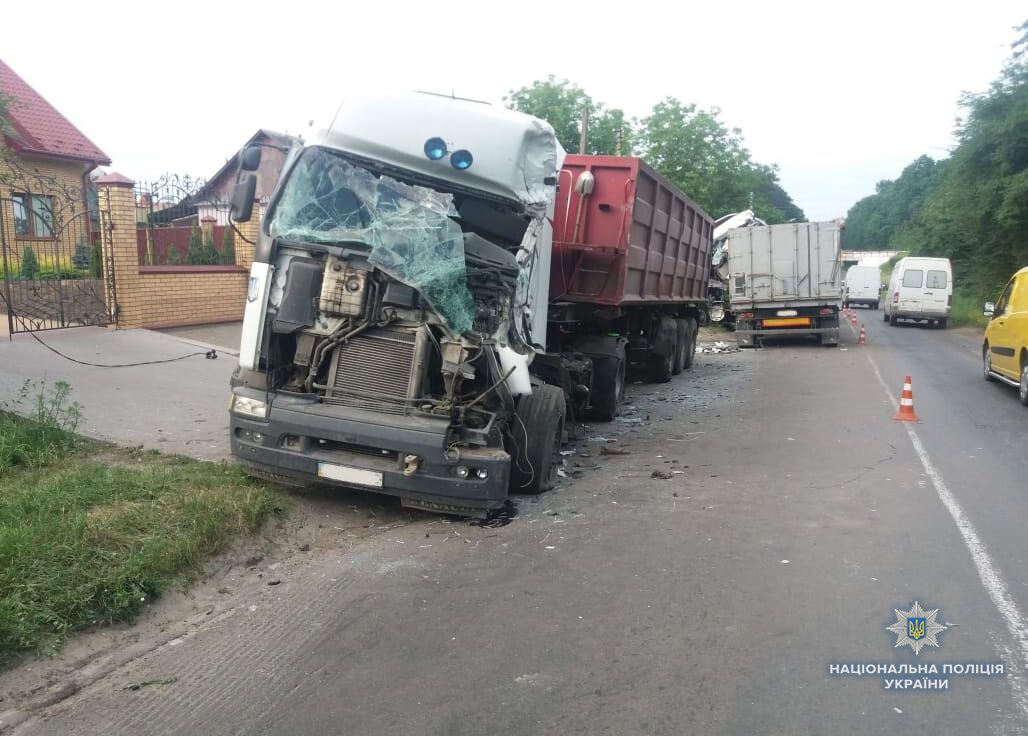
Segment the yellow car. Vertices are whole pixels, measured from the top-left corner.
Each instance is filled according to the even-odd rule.
[[[986,381],[998,380],[1018,388],[1021,404],[1028,406],[1028,266],[1014,274],[995,305],[990,302],[985,304],[984,315],[991,318],[986,330],[983,348],[983,368]]]

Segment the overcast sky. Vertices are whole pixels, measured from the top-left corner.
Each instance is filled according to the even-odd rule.
[[[782,183],[811,219],[835,218],[921,153],[942,158],[951,145],[958,98],[962,90],[982,91],[997,76],[1016,36],[1013,28],[1028,18],[1028,4],[1004,0],[985,0],[948,7],[938,2],[709,2],[698,8],[688,2],[455,2],[256,2],[86,3],[57,0],[45,4],[45,23],[17,27],[8,13],[0,43],[0,56],[110,155],[115,170],[140,180],[166,172],[208,177],[260,126],[297,133],[326,124],[347,92],[375,87],[424,89],[500,103],[507,91],[552,73],[576,82],[598,100],[640,116],[665,95],[721,109],[725,123],[740,128],[757,161],[779,164]]]

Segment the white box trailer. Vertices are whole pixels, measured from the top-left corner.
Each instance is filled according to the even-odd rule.
[[[841,227],[835,222],[805,222],[778,225],[745,227],[731,231],[728,236],[729,266],[732,310],[737,314],[736,333],[740,347],[756,346],[763,337],[786,335],[817,335],[824,345],[837,345],[839,337],[839,312],[843,295],[841,280],[840,239]]]

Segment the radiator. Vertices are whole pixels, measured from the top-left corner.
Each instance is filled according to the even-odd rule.
[[[409,413],[411,404],[404,400],[419,396],[422,368],[428,342],[424,329],[414,330],[376,328],[363,332],[335,350],[329,370],[329,387],[324,398],[325,403],[388,414],[403,415]]]

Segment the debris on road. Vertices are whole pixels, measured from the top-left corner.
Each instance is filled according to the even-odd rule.
[[[672,478],[673,476],[671,472],[656,470],[651,473],[651,478],[667,480]]]
[[[150,680],[138,683],[131,684],[121,689],[127,691],[137,691],[149,686],[160,686],[173,684],[178,681],[178,677],[171,677],[171,678],[156,680]]]
[[[617,456],[630,455],[632,452],[620,448],[604,446],[600,448],[600,454],[608,456]]]
[[[740,352],[739,346],[730,345],[723,341],[718,341],[712,344],[700,345],[700,352],[704,354],[715,354]]]

